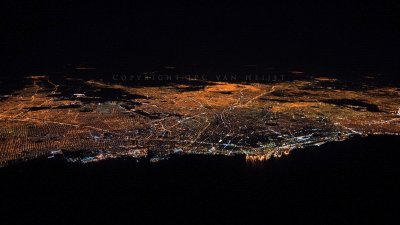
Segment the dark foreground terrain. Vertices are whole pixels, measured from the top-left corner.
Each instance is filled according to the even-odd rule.
[[[68,163],[62,159],[37,159],[25,163],[8,166],[0,169],[0,189],[1,197],[0,206],[1,224],[101,224],[148,224],[157,222],[161,224],[231,224],[235,223],[250,224],[257,222],[264,224],[288,223],[293,224],[364,224],[368,223],[385,224],[395,218],[399,186],[397,182],[400,174],[399,153],[400,136],[373,136],[368,138],[356,137],[346,141],[328,143],[319,147],[310,147],[302,150],[298,150],[287,156],[262,162],[249,163],[242,157],[192,155],[174,156],[169,160],[151,163],[144,159],[138,162],[134,159],[113,159],[87,164]]]

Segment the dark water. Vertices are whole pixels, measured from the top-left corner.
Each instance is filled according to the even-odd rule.
[[[255,164],[246,163],[244,157],[204,156],[176,156],[169,160],[151,164],[145,160],[138,163],[133,159],[118,159],[89,164],[70,164],[60,159],[42,159],[14,165],[0,169],[0,189],[1,197],[0,206],[1,224],[40,224],[44,223],[59,224],[146,224],[158,222],[164,224],[230,224],[234,223],[251,224],[257,222],[265,224],[281,222],[291,224],[361,224],[372,223],[383,224],[395,218],[399,185],[397,181],[400,175],[399,152],[400,136],[375,136],[366,138],[355,137],[347,141],[332,143],[297,151],[290,155],[281,159]]]

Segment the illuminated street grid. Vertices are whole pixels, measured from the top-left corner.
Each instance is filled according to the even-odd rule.
[[[53,83],[51,79],[45,76],[32,76],[28,78],[30,85],[3,98],[0,102],[0,166],[14,161],[59,155],[64,155],[69,161],[88,162],[123,156],[136,157],[150,157],[154,162],[165,158],[172,154],[221,154],[226,155],[245,154],[249,161],[263,160],[288,154],[291,150],[311,145],[318,145],[331,141],[343,140],[354,134],[364,135],[375,134],[400,134],[400,118],[398,114],[400,104],[399,89],[391,86],[362,86],[356,89],[344,88],[338,80],[324,77],[273,83],[234,83],[211,81],[200,87],[194,89],[190,84],[174,84],[157,87],[132,87],[93,80],[84,80],[65,78],[65,82]],[[71,89],[69,81],[84,88]],[[115,97],[107,93],[118,93]]]

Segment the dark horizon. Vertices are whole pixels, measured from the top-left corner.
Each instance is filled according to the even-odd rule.
[[[127,4],[108,3],[104,1],[93,3],[58,2],[26,3],[11,1],[2,9],[6,12],[3,19],[6,26],[1,38],[5,57],[3,73],[7,71],[40,69],[62,65],[83,63],[112,68],[144,69],[164,65],[184,66],[191,65],[214,68],[228,68],[247,64],[275,67],[328,70],[361,70],[375,72],[399,72],[397,57],[400,47],[399,3],[356,3],[335,1],[334,3],[298,3],[294,2],[254,4],[248,3],[233,3],[226,1],[215,3],[205,2],[187,3],[183,1],[170,3],[144,3],[134,2]]]

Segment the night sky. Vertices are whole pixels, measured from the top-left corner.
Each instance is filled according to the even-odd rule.
[[[396,59],[397,53],[400,49],[400,3],[367,2],[353,3],[349,1],[319,2],[321,3],[278,1],[271,3],[251,3],[247,1],[236,3],[230,1],[206,2],[208,1],[142,2],[132,1],[125,3],[98,1],[79,2],[67,1],[52,1],[38,2],[6,1],[2,7],[2,20],[5,30],[1,36],[1,44],[6,56],[5,68],[34,68],[71,63],[83,63],[114,66],[143,66],[198,64],[203,66],[218,65],[225,67],[240,64],[260,64],[273,66],[332,69],[355,69],[364,68],[376,71],[397,71],[399,67]]]

